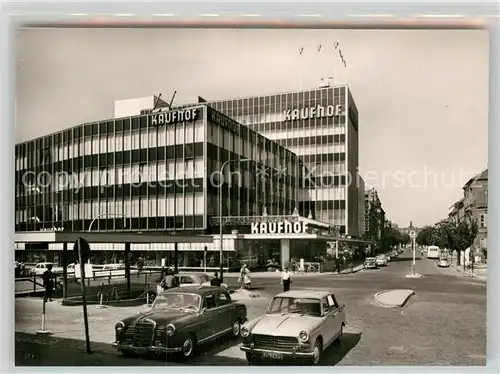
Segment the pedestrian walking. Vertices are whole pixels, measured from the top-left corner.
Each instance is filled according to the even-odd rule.
[[[283,286],[283,292],[286,292],[290,290],[290,285],[292,282],[291,273],[288,268],[289,267],[285,267],[283,273],[282,271],[281,279],[281,283]]]
[[[244,263],[240,271],[239,283],[241,288],[247,288],[247,289],[251,287],[251,280],[249,274],[250,272],[246,264],[247,263]]]
[[[219,277],[217,272],[214,273],[214,278],[210,281],[210,285],[213,286],[220,287],[221,285],[221,281]]]
[[[52,302],[52,293],[54,285],[54,276],[52,272],[52,264],[48,264],[47,266],[47,270],[43,273],[43,285],[45,289],[44,298],[44,302],[48,301]]]
[[[341,273],[341,259],[338,257],[336,257],[335,262],[336,269],[339,274]]]
[[[139,274],[141,272],[142,272],[144,265],[144,261],[142,257],[138,257],[140,258],[137,261],[137,266]]]
[[[244,279],[246,271],[246,266],[248,266],[244,263],[243,262],[241,269],[240,268],[240,273],[239,277],[238,282],[239,283],[241,288],[243,288],[244,283]]]

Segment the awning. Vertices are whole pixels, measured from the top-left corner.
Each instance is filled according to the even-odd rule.
[[[153,233],[117,232],[110,233],[102,232],[70,232],[59,231],[55,232],[36,232],[14,233],[14,243],[74,243],[78,238],[82,238],[91,243],[213,243],[213,236],[207,235],[177,235],[167,234],[163,232]]]

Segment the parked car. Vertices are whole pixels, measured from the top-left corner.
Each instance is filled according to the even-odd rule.
[[[342,340],[344,327],[346,322],[345,305],[338,303],[334,295],[327,291],[303,290],[305,291],[289,291],[276,295],[271,302],[266,314],[244,324],[241,328],[241,334],[244,339],[240,349],[245,352],[246,358],[250,364],[262,359],[280,360],[289,359],[295,359],[306,360],[316,365],[320,362],[321,355],[333,342]]]
[[[232,301],[229,292],[223,287],[192,286],[170,289],[159,294],[149,310],[124,319],[116,323],[115,327],[116,341],[112,344],[125,356],[131,356],[149,353],[174,353],[185,359],[190,358],[193,354],[197,345],[227,334],[235,337],[239,337],[241,325],[247,321],[247,309],[245,305]]]
[[[179,273],[175,275],[178,279],[181,287],[204,286],[210,286],[210,282],[212,278],[208,274],[204,273]],[[162,280],[162,276],[158,275],[150,282],[148,292],[149,296],[149,300],[154,300],[158,293],[158,287]],[[227,285],[223,283],[221,286],[227,289]]]
[[[368,257],[367,259],[366,257],[364,264],[364,268],[369,269],[376,269],[378,268],[376,263],[376,259],[373,257]]]
[[[447,258],[442,258],[437,261],[437,266],[440,267],[448,267],[450,266],[449,262]]]
[[[54,263],[50,262],[40,262],[42,263],[37,263],[30,271],[30,275],[42,276],[45,271],[46,271],[49,264],[52,265],[52,273],[57,274],[61,273],[63,272],[63,268],[54,266]]]
[[[378,266],[387,266],[388,264],[388,259],[386,255],[384,254],[380,254],[382,255],[377,255],[375,258],[377,267]]]

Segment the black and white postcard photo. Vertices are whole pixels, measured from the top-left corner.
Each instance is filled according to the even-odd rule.
[[[99,28],[19,27],[15,34],[15,165],[14,240],[15,266],[15,363],[16,367],[85,366],[448,366],[485,366],[488,256],[488,191],[489,31],[476,29],[431,29]]]

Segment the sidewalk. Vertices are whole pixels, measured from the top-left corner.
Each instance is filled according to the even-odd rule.
[[[249,274],[251,278],[258,279],[272,278],[273,279],[281,277],[281,272],[252,272]],[[326,272],[318,273],[320,272],[309,273],[303,272],[305,273],[300,273],[296,272],[292,274],[295,278],[296,276],[303,277],[318,277],[325,276],[338,275],[339,273],[336,271],[332,272]],[[360,271],[364,269],[364,265],[360,265],[356,266],[351,270],[347,268],[342,269],[340,274],[348,274],[355,273]],[[231,272],[229,273],[224,273],[223,277],[232,278],[237,278],[240,276],[240,272]]]
[[[485,282],[487,281],[487,267],[483,268],[475,268],[473,274],[470,268],[464,270],[463,265],[452,265],[448,268],[442,268],[443,271],[445,271],[451,275],[475,279]]]

